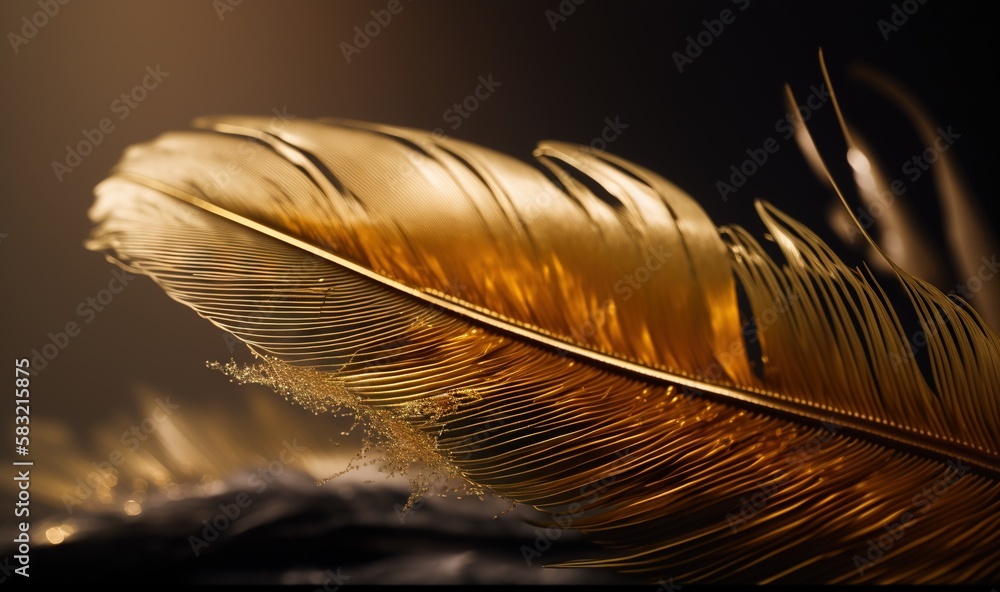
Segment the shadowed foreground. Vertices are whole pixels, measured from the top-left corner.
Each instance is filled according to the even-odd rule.
[[[396,482],[364,482],[350,474],[319,487],[307,475],[289,472],[259,494],[246,486],[247,478],[230,479],[226,491],[211,496],[169,501],[132,518],[118,513],[95,513],[80,518],[81,532],[58,545],[33,543],[31,554],[31,574],[34,580],[90,579],[187,584],[299,584],[308,585],[369,584],[431,583],[444,584],[570,584],[623,582],[625,578],[604,571],[543,569],[540,565],[588,554],[593,550],[576,532],[564,531],[530,568],[522,556],[521,545],[536,546],[534,528],[522,519],[528,514],[520,508],[494,519],[507,506],[499,500],[430,499],[400,519],[399,512],[409,493]],[[205,521],[222,523],[220,504],[232,511],[238,498],[246,505],[217,538],[193,553],[191,536],[204,537]],[[34,533],[34,541],[45,536]],[[6,547],[3,556],[13,554]]]

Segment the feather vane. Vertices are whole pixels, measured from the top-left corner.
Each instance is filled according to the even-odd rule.
[[[582,530],[608,549],[607,555],[571,563],[692,581],[817,582],[976,582],[1000,578],[1000,340],[973,310],[896,268],[924,334],[926,354],[914,355],[901,317],[873,276],[845,265],[814,233],[767,202],[756,208],[781,256],[776,257],[740,226],[715,226],[693,198],[654,172],[612,155],[554,141],[538,145],[539,169],[482,147],[416,130],[346,120],[292,121],[277,129],[265,118],[233,116],[201,119],[195,131],[169,133],[128,151],[114,173],[98,187],[89,247],[156,281],[170,296],[248,344],[264,365],[242,377],[270,384],[317,412],[345,404],[364,409],[394,438],[419,443],[412,451],[483,488],[547,512],[555,523]],[[882,559],[856,565],[872,541],[896,523],[902,535]]]

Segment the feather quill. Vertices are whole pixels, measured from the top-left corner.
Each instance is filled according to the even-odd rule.
[[[923,331],[918,354],[900,316],[871,275],[846,265],[811,231],[764,201],[756,208],[781,256],[774,257],[742,227],[716,226],[692,198],[656,173],[620,158],[566,143],[542,142],[536,151],[542,170],[476,145],[411,129],[350,121],[291,121],[275,127],[267,118],[232,116],[199,119],[196,131],[174,132],[128,150],[111,176],[99,185],[90,215],[96,226],[88,245],[128,269],[150,276],[168,295],[248,344],[262,366],[232,374],[268,384],[317,412],[350,405],[417,454],[484,488],[546,512],[557,526],[584,530],[608,552],[566,565],[604,567],[682,582],[986,582],[1000,578],[1000,340],[971,308],[894,267]]]

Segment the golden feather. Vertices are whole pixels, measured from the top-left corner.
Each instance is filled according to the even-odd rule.
[[[900,314],[872,276],[843,263],[814,233],[765,202],[756,208],[782,256],[774,257],[743,228],[714,225],[695,200],[654,172],[615,156],[564,143],[542,142],[535,153],[544,170],[465,142],[410,129],[349,121],[287,121],[235,116],[200,119],[197,131],[169,133],[128,151],[112,175],[97,187],[90,247],[157,282],[170,296],[248,344],[263,360],[258,368],[228,370],[241,379],[266,383],[317,411],[349,405],[400,442],[399,460],[435,463],[481,487],[548,513],[556,526],[582,530],[608,549],[605,556],[571,563],[690,581],[950,583],[1000,579],[1000,340],[972,309],[895,267],[927,344],[915,354]]]

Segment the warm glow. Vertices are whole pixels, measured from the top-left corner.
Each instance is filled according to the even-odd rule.
[[[65,535],[62,530],[58,527],[53,527],[46,530],[46,537],[50,543],[55,545],[59,544],[65,540]]]
[[[141,505],[139,502],[129,499],[124,505],[124,509],[125,513],[131,516],[135,516],[141,513],[142,510]]]
[[[869,173],[871,170],[871,165],[868,159],[861,150],[852,147],[848,150],[847,159],[854,170],[860,173]]]

